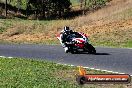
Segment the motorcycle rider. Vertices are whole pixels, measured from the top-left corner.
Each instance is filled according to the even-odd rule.
[[[64,49],[67,54],[68,52],[68,47],[66,42],[70,42],[73,35],[73,34],[78,35],[80,34],[78,32],[74,32],[67,26],[66,25],[62,31],[61,32],[61,36],[60,34],[61,38],[61,41],[60,42]]]
[[[83,49],[83,51],[93,54],[97,53],[96,52],[95,48],[90,44],[89,45],[89,40],[87,35],[83,33],[79,32],[74,32],[67,26],[65,26],[61,32],[61,33],[57,35],[57,37],[60,41],[60,42],[64,49],[67,54],[69,52],[74,53],[74,49],[73,51],[74,48],[71,47],[78,46],[76,48],[80,49]],[[78,50],[76,49],[75,51],[76,53],[76,50],[77,50],[78,53]]]

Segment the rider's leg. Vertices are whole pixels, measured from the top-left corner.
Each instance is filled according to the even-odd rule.
[[[61,42],[62,47],[63,47],[65,52],[68,53],[68,49],[69,50],[66,44]]]

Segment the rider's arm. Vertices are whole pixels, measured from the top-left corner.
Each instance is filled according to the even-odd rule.
[[[62,34],[61,37],[62,43],[66,42],[66,38],[65,34]]]
[[[73,32],[73,34],[77,35],[81,35],[77,32]]]

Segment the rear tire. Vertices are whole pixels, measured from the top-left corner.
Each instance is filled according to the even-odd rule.
[[[90,44],[86,45],[89,47],[87,47],[88,49],[88,53],[92,54],[96,54],[96,51],[94,47]]]

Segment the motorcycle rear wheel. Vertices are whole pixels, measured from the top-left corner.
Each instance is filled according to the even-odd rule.
[[[91,44],[87,44],[87,47],[88,53],[92,54],[96,54],[96,50],[95,49]]]

